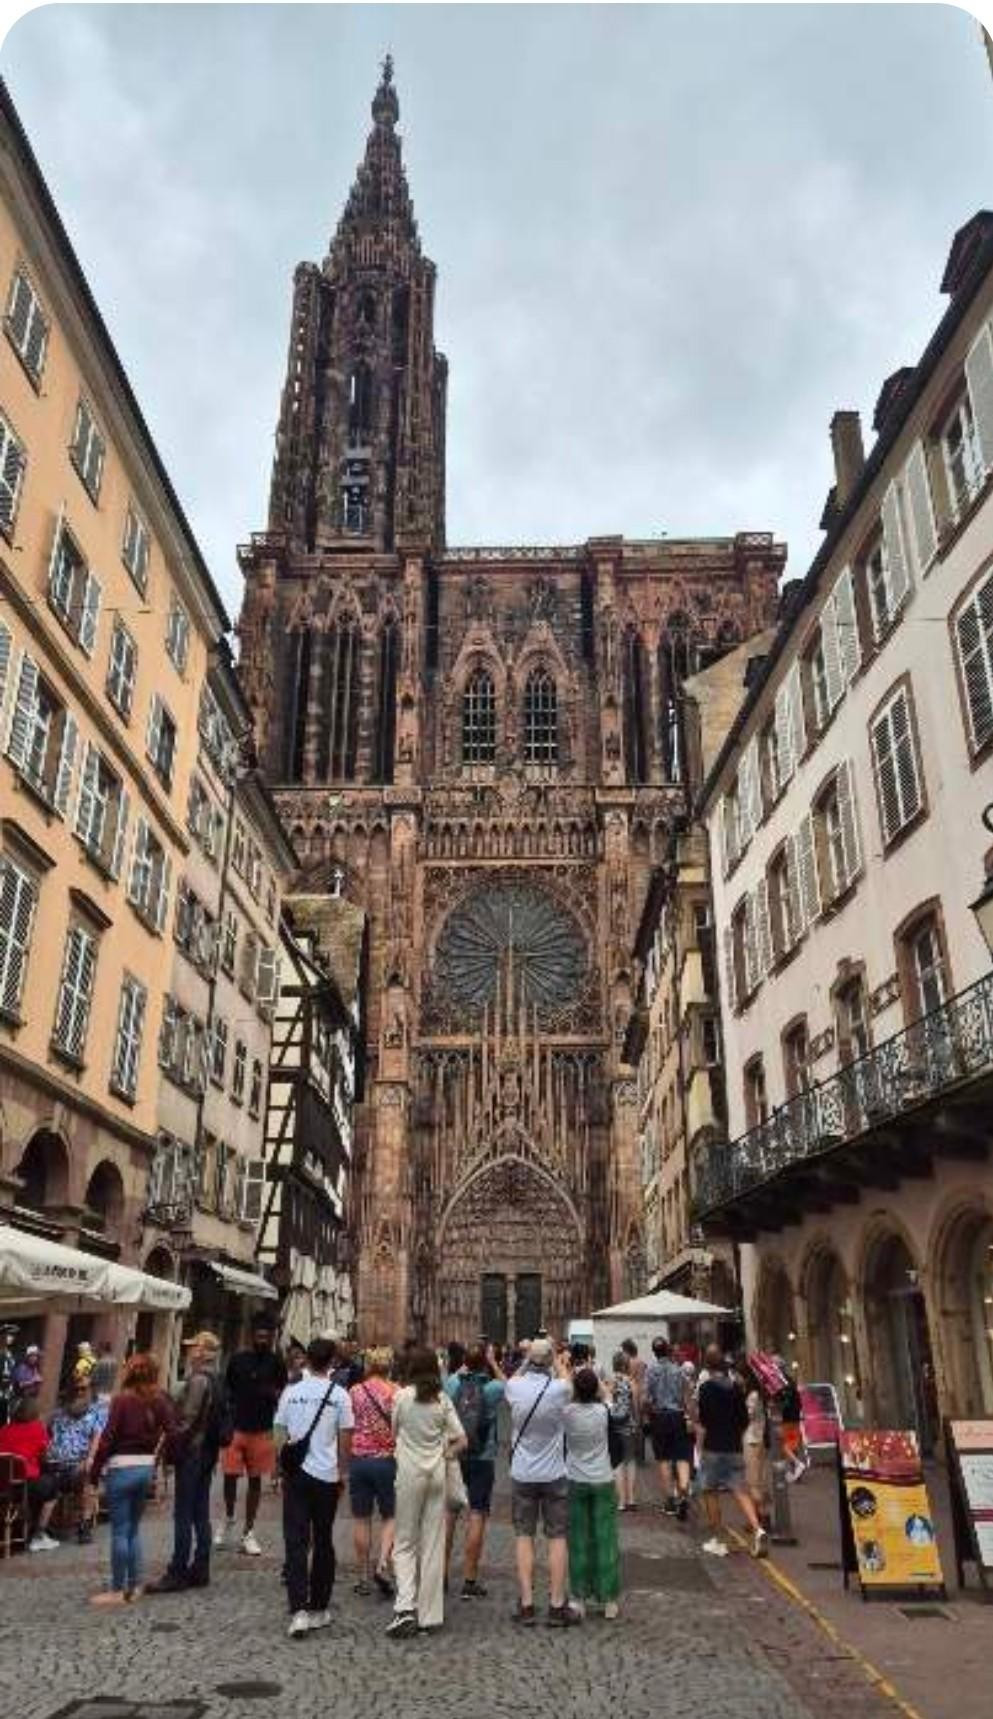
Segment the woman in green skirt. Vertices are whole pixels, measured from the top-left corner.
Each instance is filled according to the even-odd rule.
[[[618,1617],[620,1588],[620,1564],[617,1518],[617,1496],[609,1454],[608,1431],[611,1403],[593,1367],[581,1367],[573,1377],[574,1400],[565,1410],[569,1499],[569,1551],[570,1591],[575,1606],[583,1612],[590,1601],[602,1605],[606,1619]]]

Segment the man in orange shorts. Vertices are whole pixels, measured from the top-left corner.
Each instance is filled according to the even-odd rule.
[[[254,1531],[264,1477],[274,1472],[275,1452],[272,1428],[275,1410],[286,1381],[286,1368],[275,1348],[275,1325],[268,1313],[258,1313],[252,1320],[252,1346],[233,1355],[226,1374],[226,1387],[231,1407],[234,1432],[230,1443],[222,1452],[223,1486],[226,1520],[215,1530],[214,1547],[229,1545],[236,1535],[235,1518],[239,1475],[248,1476],[244,1528],[240,1551],[251,1556],[261,1555],[262,1549]]]

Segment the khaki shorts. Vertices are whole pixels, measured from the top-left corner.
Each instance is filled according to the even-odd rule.
[[[275,1449],[273,1435],[267,1432],[258,1433],[235,1431],[230,1444],[221,1451],[222,1472],[226,1475],[235,1476],[246,1475],[251,1478],[272,1475],[275,1467]]]
[[[541,1482],[528,1482],[512,1481],[512,1519],[515,1536],[534,1539],[540,1515],[546,1539],[566,1537],[568,1532],[569,1504],[568,1499],[568,1480],[564,1477],[555,1481]]]

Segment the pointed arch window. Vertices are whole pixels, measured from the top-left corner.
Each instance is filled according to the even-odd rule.
[[[349,381],[348,410],[349,439],[356,443],[365,440],[372,428],[374,391],[372,373],[368,365],[363,362],[356,365],[351,374]]]
[[[644,646],[640,637],[633,629],[629,629],[624,640],[623,710],[626,774],[629,782],[645,782],[648,775],[647,719],[647,688]]]
[[[352,615],[339,617],[326,634],[325,647],[323,717],[317,776],[326,780],[355,780],[356,770],[360,675],[360,634],[357,621]]]
[[[287,773],[289,780],[299,782],[305,779],[306,727],[310,688],[311,654],[311,634],[309,630],[301,630],[296,635],[294,652],[292,658],[291,702],[292,719],[288,740]]]
[[[398,647],[398,629],[395,621],[391,616],[383,627],[380,640],[379,669],[379,704],[377,720],[375,761],[375,780],[382,783],[392,783],[394,776]]]
[[[526,682],[524,705],[524,762],[534,764],[555,764],[558,760],[557,688],[553,677],[546,669],[534,669]]]
[[[479,668],[472,673],[466,684],[463,696],[462,723],[462,756],[464,764],[487,764],[496,761],[496,698],[493,678],[487,669]]]

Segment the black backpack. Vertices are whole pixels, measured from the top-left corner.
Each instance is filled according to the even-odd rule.
[[[478,1374],[466,1374],[459,1379],[455,1407],[467,1439],[467,1455],[479,1457],[485,1448],[492,1418],[486,1399],[484,1381]]]
[[[210,1453],[212,1460],[216,1460],[218,1453],[232,1443],[235,1429],[233,1403],[224,1383],[216,1374],[209,1376],[209,1393],[204,1415],[202,1444],[205,1453]]]

